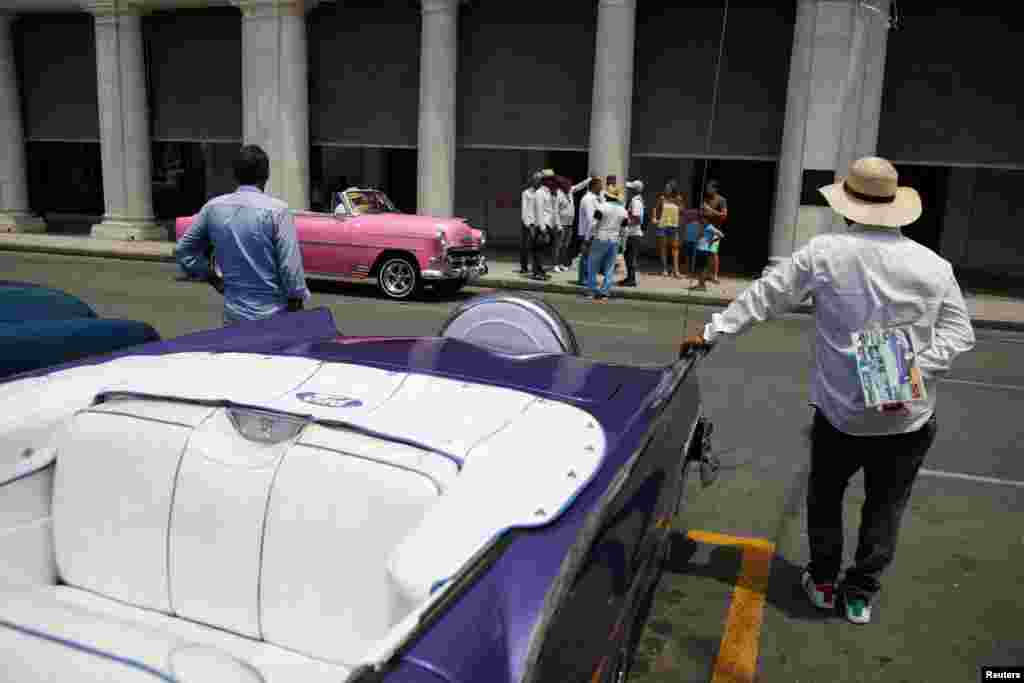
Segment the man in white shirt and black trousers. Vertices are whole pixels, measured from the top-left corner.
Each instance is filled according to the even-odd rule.
[[[870,157],[853,162],[849,176],[819,190],[850,227],[847,232],[819,235],[737,297],[724,312],[714,314],[701,335],[689,337],[681,344],[680,354],[714,343],[719,336],[740,334],[754,324],[784,312],[811,294],[814,300],[816,329],[815,362],[811,380],[811,405],[815,406],[807,503],[810,562],[802,577],[802,586],[815,607],[835,611],[837,591],[847,620],[861,625],[871,620],[871,601],[880,589],[882,573],[893,561],[899,526],[917,473],[936,435],[935,398],[938,378],[948,372],[955,357],[974,347],[975,337],[962,293],[949,262],[901,233],[900,228],[916,221],[922,213],[921,199],[913,188],[899,187],[896,169],[885,159]],[[927,399],[895,404],[888,409],[866,408],[853,338],[854,332],[879,329],[903,331],[913,339]],[[837,586],[843,548],[842,499],[851,476],[864,467],[866,496],[854,566],[847,570],[842,584]]]
[[[630,221],[630,225],[626,241],[624,257],[627,273],[626,278],[618,283],[620,286],[631,287],[637,287],[636,275],[639,250],[643,235],[643,227],[645,216],[645,210],[642,193],[644,188],[642,180],[635,180],[626,183],[626,188],[634,193],[629,203],[628,210]]]
[[[550,251],[552,243],[557,237],[557,220],[555,202],[555,195],[551,188],[554,180],[554,170],[545,168],[541,173],[541,183],[534,195],[536,228],[533,232],[533,259],[534,263],[532,277],[536,279],[549,280],[550,276],[543,270],[543,254]]]
[[[533,174],[531,178],[531,185],[524,189],[521,196],[521,215],[522,225],[521,229],[520,252],[521,269],[520,274],[529,274],[529,256],[533,248],[533,235],[537,223],[536,216],[536,210],[535,193],[541,185],[542,176],[539,171]]]

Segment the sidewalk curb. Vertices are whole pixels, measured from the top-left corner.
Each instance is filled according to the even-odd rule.
[[[167,253],[125,253],[110,249],[94,249],[62,245],[45,246],[12,242],[4,240],[0,242],[0,251],[65,255],[169,263],[174,263],[173,244],[168,243]],[[576,295],[584,294],[584,288],[566,283],[550,282],[540,282],[523,277],[483,276],[468,286],[475,287]],[[650,292],[628,288],[617,287],[613,289],[615,298],[666,303],[692,304],[719,307],[729,306],[733,299],[719,296],[702,296],[684,293]],[[1024,322],[973,318],[972,325],[976,328],[1024,333]],[[789,313],[812,314],[814,308],[805,304],[792,309]]]
[[[468,286],[554,293],[582,295],[587,289],[576,285],[553,282],[540,282],[526,278],[513,278],[494,276],[483,276]],[[616,287],[613,290],[613,298],[671,303],[689,303],[713,306],[727,306],[732,300],[725,297],[710,296],[704,297],[682,293],[676,294],[657,292],[647,292],[630,288]]]
[[[6,251],[74,256],[80,256],[126,260],[135,260],[155,262],[174,263],[173,246],[168,246],[168,254],[128,253],[124,253],[111,250],[86,248],[60,245],[45,246],[2,241],[0,245],[0,251]]]

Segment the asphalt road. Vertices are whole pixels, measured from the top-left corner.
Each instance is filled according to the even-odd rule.
[[[688,529],[769,540],[776,545],[760,630],[758,680],[771,682],[922,681],[976,682],[980,665],[1024,665],[1024,439],[1024,335],[979,330],[976,350],[962,357],[938,393],[939,434],[915,488],[902,528],[896,561],[888,574],[870,626],[854,626],[836,617],[822,617],[807,604],[796,582],[807,557],[804,506],[810,413],[807,401],[813,322],[805,316],[789,316],[722,343],[699,369],[706,414],[716,423],[715,448],[725,465],[718,484],[703,490],[693,476],[666,573],[659,586],[641,642],[634,681],[706,682],[730,665],[719,659],[719,648],[742,559],[739,550],[693,543],[684,538]],[[0,252],[0,279],[29,280],[64,289],[88,301],[102,316],[147,320],[166,338],[219,325],[221,298],[207,285],[176,281],[173,265]],[[673,360],[686,321],[693,328],[710,315],[712,308],[636,301],[595,304],[567,295],[546,295],[574,326],[585,356],[608,361],[658,365]],[[312,306],[329,306],[342,333],[365,335],[433,335],[457,302],[477,292],[469,290],[455,299],[398,303],[387,301],[365,286],[313,283]],[[859,474],[847,493],[847,556],[852,558],[863,491]]]

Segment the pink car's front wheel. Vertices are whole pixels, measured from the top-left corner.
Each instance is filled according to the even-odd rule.
[[[405,256],[397,255],[386,258],[378,270],[377,279],[380,290],[389,298],[401,300],[410,298],[417,290],[420,280],[418,267],[412,259]]]

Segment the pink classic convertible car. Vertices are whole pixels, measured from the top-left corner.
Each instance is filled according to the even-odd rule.
[[[486,241],[483,231],[471,227],[461,218],[446,219],[400,213],[382,191],[371,189],[351,188],[337,195],[337,205],[332,214],[301,211],[295,212],[295,222],[300,242],[304,270],[310,278],[350,281],[374,281],[383,294],[392,299],[409,299],[428,284],[440,294],[452,294],[476,277],[487,273],[486,259],[481,251]],[[179,217],[175,227],[176,239],[180,239],[192,223],[193,217]]]

